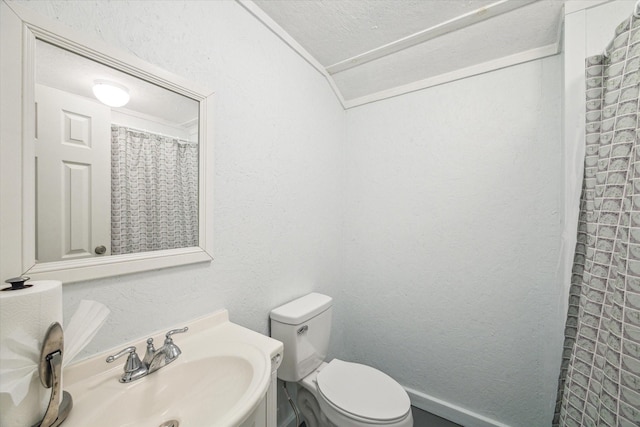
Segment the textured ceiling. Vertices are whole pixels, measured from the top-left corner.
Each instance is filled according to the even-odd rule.
[[[255,0],[254,2],[316,58],[325,67],[402,38],[492,3],[494,0],[444,1],[407,0],[397,1],[377,1],[358,0],[326,1],[304,0],[299,1],[283,0]]]
[[[253,0],[254,4],[278,25],[319,63],[334,82],[340,96],[347,102],[365,98],[388,90],[509,56],[558,44],[564,0],[504,0],[500,1],[468,0]],[[388,47],[400,40],[431,31],[435,28],[449,28],[431,37],[394,49]],[[375,52],[373,56],[363,59],[358,56],[371,51]]]

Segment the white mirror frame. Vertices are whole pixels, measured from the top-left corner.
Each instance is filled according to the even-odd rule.
[[[213,94],[198,87],[184,79],[99,41],[93,40],[13,2],[0,0],[0,35],[3,43],[0,52],[0,168],[0,281],[23,274],[35,279],[56,279],[66,283],[132,273],[201,262],[211,262],[213,252]],[[199,101],[199,246],[195,247],[66,261],[35,263],[35,196],[34,129],[35,117],[34,98],[35,76],[35,42],[37,38]]]

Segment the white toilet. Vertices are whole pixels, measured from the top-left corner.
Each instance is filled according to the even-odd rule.
[[[300,409],[306,420],[307,427],[371,427],[413,427],[413,421],[409,397],[403,388],[392,378],[380,371],[365,365],[335,359],[325,363],[329,342],[332,314],[332,298],[318,293],[311,293],[288,303],[271,311],[271,336],[284,343],[284,356],[277,375],[281,380],[300,383],[297,401]]]

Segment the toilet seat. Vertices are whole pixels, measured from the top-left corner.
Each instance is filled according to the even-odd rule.
[[[389,424],[405,419],[410,411],[410,400],[404,389],[394,380],[386,374],[370,366],[334,359],[319,372],[316,379],[319,394],[332,408],[348,417],[374,424]]]

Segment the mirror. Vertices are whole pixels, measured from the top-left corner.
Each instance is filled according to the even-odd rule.
[[[35,141],[36,207],[36,263],[48,262],[198,246],[198,101],[186,97],[40,40],[36,38],[35,55],[35,92],[36,118]],[[124,91],[123,101],[99,100],[93,91],[108,84],[110,88]]]
[[[212,110],[209,106],[212,94],[173,74],[100,42],[91,40],[14,3],[3,2],[0,16],[3,44],[2,63],[21,63],[22,67],[2,68],[2,128],[0,197],[2,244],[0,248],[0,270],[4,278],[24,274],[34,279],[57,279],[68,282],[98,278],[212,260]],[[108,106],[94,97],[93,86],[106,81],[128,91],[129,101],[124,105]],[[23,201],[16,205],[16,194]]]

